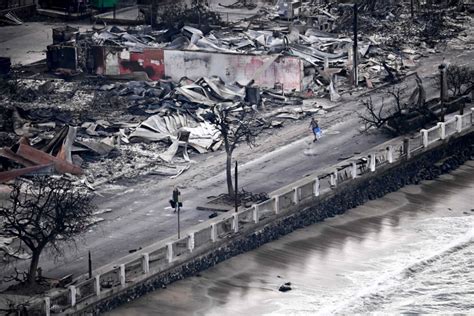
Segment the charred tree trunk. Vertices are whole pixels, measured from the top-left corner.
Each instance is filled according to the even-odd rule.
[[[232,173],[231,175],[232,165],[231,163],[232,159],[232,152],[230,151],[231,152],[227,152],[226,167],[226,173],[227,187],[229,196],[233,197],[234,195],[234,190],[232,180]]]
[[[32,256],[31,260],[28,274],[27,279],[27,284],[31,285],[35,284],[36,280],[36,277],[38,266],[41,253],[41,249],[36,249],[36,250],[32,252]]]

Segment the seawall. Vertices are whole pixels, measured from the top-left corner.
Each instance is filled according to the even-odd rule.
[[[265,224],[254,231],[224,243],[211,251],[147,280],[141,284],[85,310],[95,315],[110,310],[155,290],[166,287],[166,285],[179,280],[196,274],[232,257],[254,249],[266,243],[277,239],[297,229],[322,221],[327,218],[341,214],[370,200],[379,198],[391,192],[397,191],[405,185],[416,184],[423,180],[430,180],[442,174],[457,168],[474,155],[474,133],[470,133],[464,137],[428,152],[417,158],[377,172],[365,178],[361,178],[356,181],[340,187],[330,196],[316,202],[301,206],[301,210]]]
[[[425,130],[408,139],[398,138],[371,149],[371,151],[315,173],[270,194],[270,199],[250,208],[224,214],[183,232],[180,238],[173,236],[141,250],[95,271],[92,279],[84,277],[68,288],[51,294],[30,307],[31,314],[46,315],[56,312],[68,315],[98,315],[176,281],[195,274],[229,258],[256,248],[300,228],[340,214],[369,200],[379,198],[404,186],[433,178],[456,168],[474,155],[474,138],[473,113],[471,112]]]

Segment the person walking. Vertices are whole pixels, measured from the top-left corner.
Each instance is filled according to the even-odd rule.
[[[310,126],[314,135],[314,139],[313,142],[319,141],[318,140],[321,136],[321,130],[319,126],[318,121],[314,119],[314,117],[311,119]]]

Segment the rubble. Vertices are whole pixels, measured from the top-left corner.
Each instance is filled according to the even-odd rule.
[[[9,25],[19,25],[23,24],[23,21],[13,12],[15,11],[11,11],[0,15],[0,23],[3,23]]]
[[[353,79],[353,59],[352,6],[312,4],[296,1],[291,14],[280,12],[288,1],[279,1],[277,6],[262,6],[254,16],[224,25],[215,26],[192,24],[156,29],[146,26],[120,27],[95,27],[90,31],[81,33],[76,27],[62,27],[53,29],[53,43],[48,46],[48,67],[53,73],[48,77],[13,78],[1,81],[0,90],[5,103],[0,126],[1,156],[4,163],[0,172],[9,172],[8,179],[21,175],[42,172],[73,173],[92,187],[112,179],[144,173],[175,177],[189,168],[190,155],[219,150],[222,143],[220,135],[205,119],[208,109],[218,104],[240,111],[243,105],[250,105],[264,125],[276,129],[291,120],[299,120],[313,114],[322,115],[326,112],[316,104],[305,106],[304,99],[326,98],[334,102],[345,99],[345,94],[360,90],[374,89],[397,82],[417,66],[419,59],[435,52],[446,38],[456,37],[469,17],[453,11],[436,9],[430,14],[421,11],[415,20],[410,19],[406,6],[385,5],[375,9],[365,2],[359,5],[360,33],[358,39],[358,82],[361,88],[355,89]],[[249,1],[237,1],[226,8],[249,9]],[[190,132],[189,138],[186,142],[179,139],[179,132]],[[15,145],[21,137],[27,137],[29,141]]]
[[[295,57],[303,61],[304,74],[300,80],[302,87],[296,90],[308,95],[326,97],[336,101],[341,93],[352,90],[352,7],[345,5],[321,5],[298,3],[298,15],[290,22],[280,19],[282,8],[289,5],[285,0],[274,7],[263,7],[256,16],[232,25],[199,29],[195,26],[185,25],[179,29],[154,30],[150,28],[136,27],[122,28],[114,26],[78,35],[76,39],[53,44],[48,50],[61,49],[63,55],[73,48],[79,64],[68,67],[86,72],[116,76],[142,75],[155,81],[171,77],[177,82],[184,74],[166,65],[180,66],[179,52],[202,62],[208,58],[224,58],[211,54],[222,53],[239,56],[272,56],[268,59],[260,58],[262,65],[254,74],[246,72],[242,85],[246,85],[264,73],[273,64],[286,57]],[[461,29],[462,17],[448,10],[428,13],[419,13],[416,20],[409,19],[407,8],[387,4],[374,8],[372,3],[359,3],[361,30],[364,34],[359,36],[358,46],[360,81],[371,90],[387,82],[395,82],[417,64],[417,60],[427,54],[446,38],[455,37]],[[200,77],[211,77],[216,75],[227,84],[233,84],[232,80],[237,81],[235,76],[227,78],[206,61],[208,68],[203,68],[199,77],[194,75],[189,78],[196,81]],[[247,2],[237,1],[229,7],[255,6]],[[60,33],[75,34],[74,29]],[[265,80],[261,79],[258,85],[265,86]]]

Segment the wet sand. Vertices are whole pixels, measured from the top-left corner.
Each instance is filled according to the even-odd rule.
[[[427,181],[418,186],[408,186],[379,200],[371,201],[342,215],[296,231],[278,240],[219,264],[197,276],[180,281],[121,307],[107,315],[265,315],[292,315],[361,313],[372,312],[474,312],[468,302],[474,301],[474,282],[463,282],[465,278],[474,277],[474,262],[462,259],[474,252],[473,236],[474,218],[474,162],[471,161],[454,172],[433,181]],[[435,288],[439,291],[441,286],[427,286],[429,280],[436,277],[455,280],[448,291],[459,290],[455,296],[445,296],[451,299],[450,304],[439,304],[436,299],[447,293],[429,292]],[[292,282],[292,291],[284,293],[278,291],[279,286],[286,282]],[[419,297],[424,302],[421,307],[413,297]],[[459,262],[455,268],[453,262]]]

